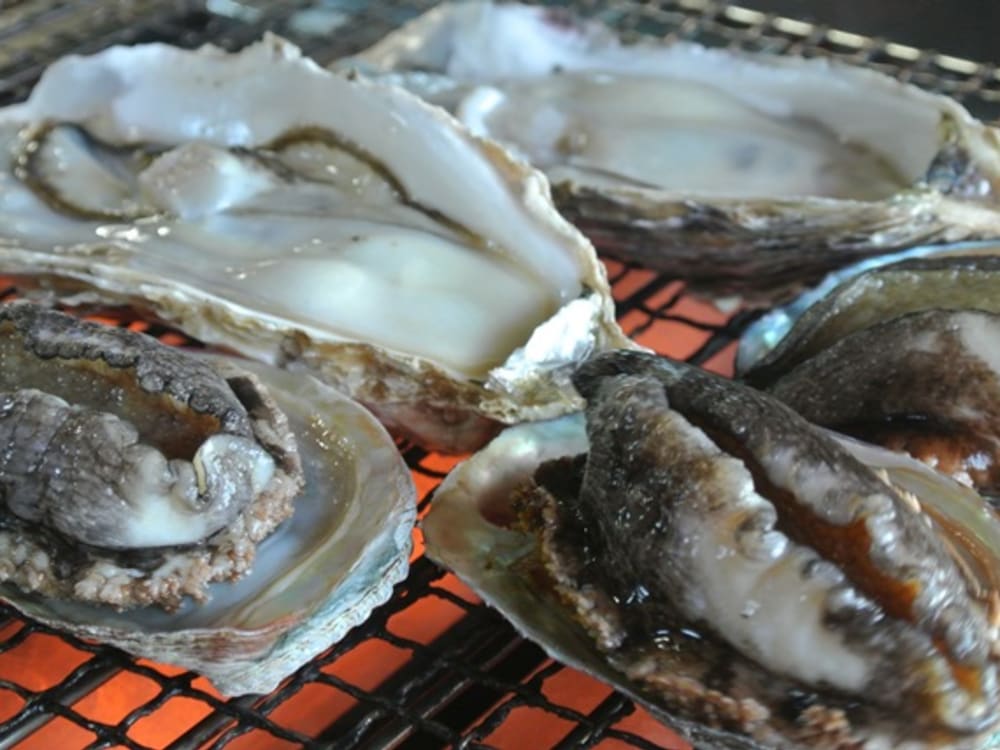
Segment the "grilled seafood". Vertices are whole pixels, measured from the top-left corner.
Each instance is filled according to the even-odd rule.
[[[807,309],[777,346],[743,374],[747,382],[770,392],[813,423],[897,450],[901,450],[993,496],[1000,490],[1000,411],[1000,383],[994,353],[1000,345],[1000,257],[947,255],[902,261],[867,271],[842,283]]]
[[[603,25],[555,9],[503,3],[473,2],[440,5],[341,65],[390,78],[451,111],[476,132],[502,141],[548,173],[559,209],[587,233],[600,250],[677,275],[718,294],[734,291],[765,299],[858,258],[916,244],[995,235],[1000,231],[997,191],[1000,163],[996,130],[977,121],[957,103],[879,74],[826,60],[746,54],[685,43],[654,41],[625,46]]]
[[[567,376],[573,365],[593,351],[627,344],[615,323],[605,273],[589,243],[554,211],[544,178],[493,145],[477,140],[446,114],[397,89],[325,72],[281,39],[270,37],[233,55],[208,47],[193,52],[158,44],[111,48],[95,55],[60,60],[49,68],[26,102],[0,111],[0,145],[11,156],[8,169],[0,171],[0,265],[25,288],[38,287],[74,304],[132,305],[200,339],[270,363],[310,372],[366,404],[391,428],[432,448],[463,451],[487,439],[500,423],[551,416],[579,406]]]
[[[1000,719],[996,648],[997,545],[1000,526],[975,493],[917,463],[876,448],[837,441],[764,394],[679,363],[633,352],[601,354],[582,366],[573,379],[587,400],[586,415],[511,429],[453,472],[439,490],[425,526],[429,554],[456,572],[559,658],[594,672],[650,706],[700,746],[744,748],[769,747],[877,748],[982,747]]]
[[[48,596],[106,603],[122,608],[153,603],[175,609],[185,594],[204,600],[209,581],[238,578],[250,568],[257,544],[292,513],[292,501],[303,485],[300,457],[285,418],[256,377],[232,365],[215,367],[137,333],[88,323],[26,302],[0,306],[0,439],[5,447],[0,457],[0,484],[5,511],[0,536],[0,579]]]
[[[0,595],[25,615],[77,636],[108,643],[138,656],[189,668],[207,676],[225,694],[264,692],[361,623],[407,573],[416,508],[414,482],[391,438],[365,409],[307,375],[286,372],[256,363],[177,350],[138,333],[89,323],[23,302],[0,307],[0,496],[4,509],[0,533]]]

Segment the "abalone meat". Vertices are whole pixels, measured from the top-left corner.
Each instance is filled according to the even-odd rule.
[[[86,322],[24,302],[0,307],[0,431],[5,449],[0,457],[0,501],[5,506],[0,531],[0,596],[27,616],[77,636],[114,645],[138,656],[185,667],[204,674],[225,694],[270,691],[292,671],[335,642],[390,596],[394,584],[406,576],[416,509],[413,480],[389,435],[364,408],[310,377],[250,362],[177,350],[136,332]]]
[[[827,60],[750,54],[658,39],[625,46],[600,23],[575,17],[565,10],[484,1],[440,5],[339,66],[387,76],[454,112],[472,131],[504,142],[549,174],[560,210],[589,235],[599,249],[684,278],[718,293],[736,291],[761,296],[817,278],[823,271],[865,256],[925,242],[951,241],[1000,233],[1000,155],[996,130],[977,121],[956,102],[874,72]]]
[[[238,578],[250,569],[257,544],[292,513],[292,501],[304,482],[299,454],[286,419],[257,378],[233,365],[214,366],[138,333],[85,322],[26,302],[0,306],[0,487],[4,510],[0,533],[0,580],[51,597],[104,603],[120,608],[154,604],[176,609],[185,594],[203,601],[209,581]]]
[[[906,260],[867,271],[846,281],[808,308],[774,350],[743,374],[747,383],[763,388],[815,424],[908,453],[993,496],[1000,490],[1000,374],[994,353],[1000,349],[1000,256],[950,256]]]
[[[936,245],[922,245],[883,255],[870,257],[831,272],[818,283],[803,292],[787,303],[773,308],[753,322],[740,337],[735,363],[736,374],[743,374],[773,357],[772,352],[786,337],[802,316],[825,299],[842,284],[868,271],[908,260],[923,258],[978,255],[991,256],[1000,255],[1000,242],[992,240]]]
[[[588,402],[584,414],[509,429],[452,473],[437,493],[424,527],[429,555],[454,571],[555,656],[604,678],[644,703],[702,748],[981,748],[996,738],[1000,709],[996,640],[997,558],[1000,524],[974,492],[912,460],[874,447],[843,441],[807,423],[772,397],[683,364],[634,351],[599,355],[582,366],[573,378]]]
[[[90,57],[71,56],[50,66],[26,102],[0,111],[0,142],[10,161],[0,173],[0,266],[26,287],[41,287],[72,303],[132,305],[200,339],[282,367],[307,370],[368,405],[390,427],[429,446],[452,451],[474,447],[495,431],[497,423],[553,416],[580,405],[567,380],[572,365],[594,351],[627,344],[614,320],[606,277],[591,245],[554,210],[545,178],[492,144],[472,136],[447,114],[396,88],[326,72],[285,41],[271,36],[233,55],[208,46],[194,52],[159,44],[109,48]]]

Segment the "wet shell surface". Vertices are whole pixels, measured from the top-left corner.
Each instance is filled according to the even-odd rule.
[[[391,438],[366,409],[310,376],[232,358],[184,353],[135,333],[84,323],[50,311],[30,312],[33,324],[17,342],[34,338],[35,345],[20,354],[24,374],[35,376],[31,395],[48,396],[46,411],[33,406],[10,408],[10,391],[1,394],[0,430],[8,429],[7,417],[16,420],[4,455],[23,458],[40,444],[29,435],[56,423],[65,430],[47,442],[30,472],[25,462],[6,462],[0,469],[6,505],[0,596],[28,617],[79,637],[113,645],[137,656],[201,672],[225,695],[270,692],[285,677],[364,621],[407,574],[416,504],[413,480]],[[148,470],[157,460],[142,441],[122,450],[121,473],[110,476],[103,468],[120,452],[111,438],[83,445],[71,438],[96,421],[109,435],[137,430],[141,438],[176,436],[191,426],[173,424],[166,400],[183,389],[195,414],[217,413],[211,407],[219,402],[203,384],[221,372],[248,403],[262,393],[292,441],[298,473],[293,498],[283,497],[284,517],[265,514],[254,504],[237,517],[219,516],[212,475],[218,469],[204,456],[195,481],[209,493],[196,499],[158,494],[128,477]],[[165,581],[207,568],[225,575],[199,579],[197,588],[166,586],[167,598],[151,601],[170,607],[139,606],[150,602],[143,580]],[[106,378],[108,369],[123,375],[119,388],[92,387],[87,371]],[[235,431],[241,421],[236,399],[222,407],[222,424]],[[0,331],[35,306],[18,304],[2,313]],[[161,377],[157,389],[131,391],[125,380],[132,370],[143,387]],[[241,499],[240,466],[229,466],[226,473]],[[31,494],[49,468],[52,480],[44,492]],[[6,375],[15,347],[2,343]],[[144,491],[115,500],[115,491],[138,488]],[[249,409],[250,422],[262,420],[259,403]],[[68,391],[78,394],[75,410],[66,408]],[[106,410],[100,420],[87,414],[99,406]],[[86,405],[88,393],[105,403]],[[177,358],[188,360],[182,370],[176,368]],[[119,597],[122,591],[134,596],[125,603]],[[235,447],[252,458],[253,448]],[[34,576],[18,575],[30,565]],[[84,359],[66,361],[71,351]],[[103,573],[104,584],[91,585]],[[197,420],[182,412],[179,419]]]
[[[862,257],[925,242],[954,241],[999,233],[1000,148],[996,130],[978,122],[956,102],[874,72],[826,60],[746,54],[678,42],[623,45],[605,26],[558,9],[486,2],[444,3],[340,65],[391,78],[452,111],[475,132],[500,140],[549,174],[558,207],[604,251],[674,274],[717,293],[736,292],[765,298]]]
[[[615,323],[605,273],[588,241],[555,211],[545,178],[495,145],[474,137],[452,118],[402,90],[324,71],[287,42],[271,36],[232,55],[208,46],[194,52],[157,44],[110,48],[90,57],[71,56],[50,66],[26,102],[0,111],[0,147],[9,159],[0,177],[0,266],[24,287],[79,305],[128,305],[166,321],[196,338],[284,368],[308,371],[366,404],[393,430],[432,448],[461,451],[482,443],[502,423],[553,416],[580,406],[567,378],[573,365],[594,351],[628,344]]]
[[[588,399],[587,413],[508,429],[444,481],[423,526],[429,555],[453,571],[554,657],[604,679],[648,707],[700,748],[982,748],[999,739],[995,612],[1000,522],[976,493],[908,458],[814,429],[773,399],[687,366],[634,353],[604,355],[583,366],[575,379]]]
[[[765,366],[779,356],[773,352],[779,345],[786,346],[790,330],[797,325],[801,317],[820,304],[826,299],[841,285],[869,271],[909,260],[924,258],[959,256],[1000,256],[1000,243],[994,240],[987,240],[938,245],[922,245],[857,262],[827,274],[821,281],[786,304],[773,308],[749,326],[740,339],[735,364],[736,374],[741,375],[757,367]]]
[[[987,255],[939,255],[905,260],[865,271],[846,280],[809,307],[774,349],[743,374],[746,381],[769,392],[815,424],[908,453],[992,496],[1000,490],[1000,371],[995,355],[1000,348],[1000,257]]]

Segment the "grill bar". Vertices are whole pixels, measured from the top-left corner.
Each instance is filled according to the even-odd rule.
[[[672,741],[658,728],[633,731],[645,713],[623,697],[606,689],[584,705],[574,690],[588,682],[553,661],[426,559],[419,558],[390,601],[340,643],[293,675],[271,695],[222,700],[195,674],[166,672],[110,648],[63,637],[0,606],[0,748],[30,742],[71,725],[79,742],[59,747],[193,748],[348,747],[369,748],[504,747],[504,733],[528,716],[554,726],[550,746],[561,748],[624,746],[652,750]],[[22,99],[48,62],[67,53],[95,51],[111,44],[162,41],[192,47],[210,42],[227,49],[239,48],[270,30],[288,37],[321,63],[355,52],[434,5],[434,0],[414,0],[368,3],[361,0],[117,0],[25,0],[0,6],[0,105]],[[1000,72],[997,67],[710,0],[664,0],[657,2],[582,0],[571,5],[618,28],[627,40],[653,36],[776,53],[830,56],[868,66],[961,99],[980,118],[1000,117]],[[668,346],[669,327],[681,326],[704,337],[687,359],[724,370],[740,333],[760,313],[741,310],[727,320],[691,305],[682,284],[635,266],[607,261],[619,317],[629,335]],[[24,682],[22,660],[46,638],[56,638],[83,661],[60,676]],[[373,644],[406,656],[392,674],[373,685],[339,667]],[[402,444],[405,457],[425,491],[419,508],[425,511],[434,487],[454,461]],[[114,720],[102,718],[91,703],[124,676],[151,686]],[[419,622],[425,608],[452,611],[454,620],[427,636]],[[199,713],[181,723],[164,719],[178,700],[199,706]],[[306,703],[319,691],[321,720],[303,724]],[[557,687],[571,681],[574,691]]]
[[[59,715],[60,711],[50,711],[73,703],[102,686],[118,673],[119,668],[112,664],[104,664],[96,665],[89,662],[79,668],[57,688],[43,695],[37,704],[37,710],[31,710],[31,702],[11,723],[10,729],[4,732],[4,742],[13,745],[36,732]],[[11,690],[10,684],[4,686]]]

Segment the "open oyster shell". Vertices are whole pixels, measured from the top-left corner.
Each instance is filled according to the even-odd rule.
[[[584,366],[578,380],[588,395],[588,414],[511,428],[451,473],[439,490],[423,526],[429,555],[451,569],[559,660],[607,680],[640,701],[702,748],[980,748],[1000,740],[993,612],[1000,523],[974,492],[910,459],[811,428],[774,400],[680,364],[608,354]],[[830,537],[804,525],[791,530],[786,508],[774,513],[778,496],[757,471],[801,498],[825,498],[814,510],[834,531],[849,516],[883,538],[881,545],[831,551]],[[903,615],[888,582],[897,578],[916,588],[910,615]],[[645,390],[662,393],[669,406],[655,408],[632,397]],[[540,498],[574,493],[583,484],[575,509]],[[615,545],[588,523],[627,537]],[[588,491],[598,500],[593,506],[581,501]],[[952,682],[960,676],[971,678],[961,688]]]
[[[237,582],[211,584],[209,602],[200,605],[189,600],[175,613],[149,608],[120,613],[109,608],[27,594],[10,584],[0,585],[0,595],[28,617],[77,636],[110,644],[137,656],[184,667],[205,675],[225,695],[272,692],[282,679],[337,641],[391,596],[393,586],[407,575],[416,509],[415,490],[410,473],[384,428],[362,407],[306,374],[285,372],[259,363],[239,362],[265,385],[287,418],[298,443],[305,475],[304,491],[296,498],[292,517],[259,545],[254,570]],[[228,358],[201,356],[203,362],[227,367]]]
[[[580,405],[565,375],[573,364],[595,350],[627,344],[615,322],[606,277],[590,243],[555,212],[545,179],[495,145],[472,136],[448,115],[401,90],[324,71],[283,40],[272,36],[233,55],[208,47],[193,52],[158,44],[112,48],[89,57],[69,57],[50,66],[26,103],[0,111],[0,146],[10,158],[0,177],[0,268],[73,303],[130,304],[196,337],[284,367],[307,370],[368,405],[388,426],[431,447],[461,451],[484,441],[498,423],[552,416]]]
[[[502,141],[548,173],[558,207],[604,251],[682,276],[712,291],[764,292],[803,281],[860,257],[915,244],[996,235],[1000,229],[997,192],[1000,167],[997,131],[976,121],[958,103],[870,71],[819,59],[782,58],[710,49],[686,43],[622,45],[607,28],[557,10],[513,4],[473,2],[442,4],[357,56],[338,64],[376,73],[400,73],[392,78],[456,113],[473,131]]]

